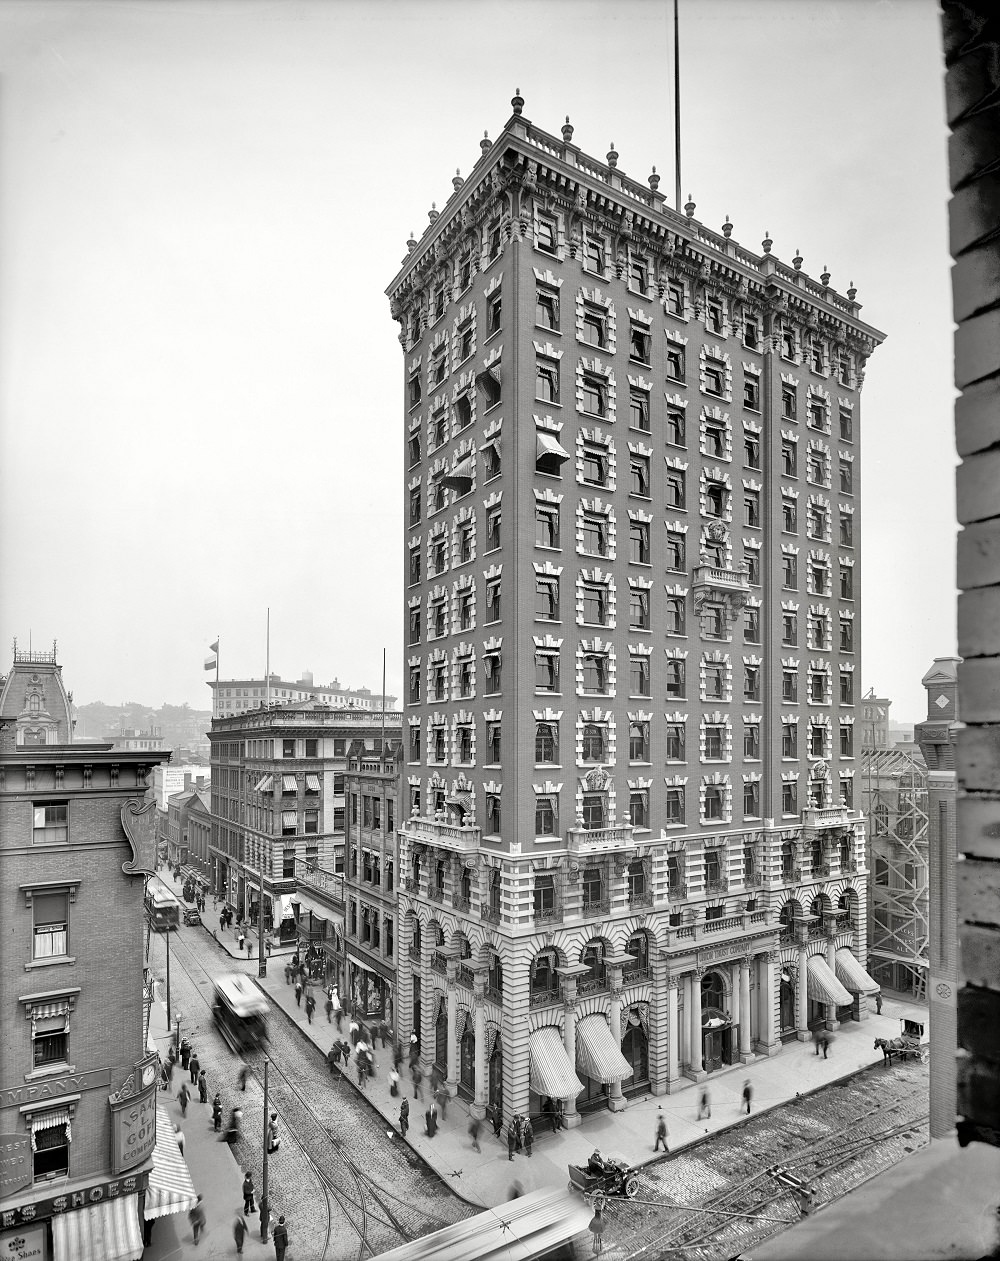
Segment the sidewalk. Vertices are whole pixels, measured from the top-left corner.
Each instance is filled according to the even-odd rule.
[[[166,1109],[173,1123],[180,1123],[185,1139],[184,1154],[196,1192],[202,1195],[206,1218],[206,1228],[195,1252],[192,1231],[185,1212],[156,1218],[150,1245],[144,1250],[143,1261],[181,1261],[196,1255],[206,1261],[230,1261],[236,1254],[231,1225],[243,1205],[242,1188],[243,1174],[228,1145],[220,1141],[212,1126],[210,1104],[199,1104],[196,1091],[188,1106],[186,1118],[182,1118],[176,1093],[185,1077],[178,1061],[171,1090],[158,1092],[157,1099]],[[274,1257],[273,1245],[260,1243],[260,1215],[247,1217],[250,1230],[244,1243],[243,1257],[248,1261]],[[164,1003],[155,1000],[150,1012],[150,1038],[165,1060],[169,1040]],[[226,1107],[224,1122],[230,1110]]]
[[[579,1127],[554,1133],[537,1127],[532,1158],[520,1153],[509,1163],[506,1144],[494,1137],[491,1125],[484,1121],[480,1135],[481,1155],[472,1149],[468,1131],[468,1106],[458,1098],[450,1101],[433,1140],[424,1134],[423,1114],[430,1097],[425,1075],[423,1103],[415,1099],[404,1061],[399,1089],[410,1099],[410,1126],[406,1141],[466,1200],[488,1208],[505,1202],[515,1177],[526,1192],[567,1183],[567,1164],[584,1164],[595,1148],[639,1166],[663,1157],[652,1154],[656,1119],[661,1107],[667,1120],[671,1153],[741,1121],[743,1081],[751,1079],[754,1113],[765,1111],[801,1094],[807,1094],[867,1066],[882,1062],[881,1053],[872,1049],[875,1037],[899,1037],[901,1017],[912,1015],[915,1005],[886,999],[881,1015],[840,1026],[828,1060],[816,1056],[811,1042],[787,1042],[778,1055],[713,1073],[706,1080],[712,1098],[712,1118],[696,1120],[699,1086],[689,1081],[676,1093],[662,1096],[642,1095],[629,1101],[626,1111],[617,1114],[604,1110],[588,1115]],[[285,983],[282,964],[257,983],[325,1056],[336,1036],[347,1038],[347,1018],[340,1036],[325,1015],[323,990],[315,989],[317,1004],[310,1026],[304,1007],[296,1007],[293,987]],[[376,1077],[369,1080],[364,1092],[398,1135],[399,1098],[391,1099],[386,1074],[393,1060],[390,1044],[383,1050],[375,1039]],[[352,1068],[331,1089],[358,1089]]]

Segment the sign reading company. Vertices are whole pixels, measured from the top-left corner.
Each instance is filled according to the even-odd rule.
[[[0,1134],[0,1201],[19,1191],[31,1183],[33,1174],[30,1146],[30,1134]]]
[[[148,1057],[138,1064],[120,1091],[108,1097],[113,1119],[113,1169],[116,1174],[132,1168],[152,1153],[156,1138],[156,1102],[157,1074],[154,1057]]]
[[[109,1086],[111,1079],[111,1068],[104,1068],[77,1074],[71,1074],[34,1083],[0,1089],[0,1109],[43,1103],[48,1099],[57,1100],[58,1096]]]
[[[96,1184],[56,1197],[49,1198],[18,1206],[0,1208],[0,1229],[6,1230],[50,1217],[57,1214],[82,1208],[118,1197],[137,1193],[143,1180],[138,1174],[117,1180]]]

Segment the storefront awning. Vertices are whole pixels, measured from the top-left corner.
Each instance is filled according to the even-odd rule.
[[[153,1153],[153,1167],[150,1173],[144,1211],[146,1220],[190,1210],[198,1202],[188,1167],[177,1145],[173,1125],[164,1106],[158,1102],[156,1142]]]
[[[809,998],[822,1003],[832,1003],[839,1007],[851,1005],[853,1001],[851,996],[827,965],[823,957],[819,955],[813,955],[808,958],[808,969],[807,992]]]
[[[533,1031],[529,1037],[530,1087],[540,1095],[563,1099],[574,1098],[584,1089],[568,1058],[558,1029],[550,1026]]]
[[[144,1248],[138,1210],[138,1196],[133,1194],[74,1210],[61,1212],[52,1218],[53,1248],[54,1261],[140,1261]]]
[[[580,1020],[576,1028],[576,1046],[577,1066],[591,1079],[605,1083],[609,1083],[633,1076],[633,1071],[617,1045],[606,1020],[602,1015],[594,1014]]]
[[[881,987],[868,973],[848,948],[842,947],[836,951],[836,976],[848,990],[864,993],[874,993],[879,991]]]

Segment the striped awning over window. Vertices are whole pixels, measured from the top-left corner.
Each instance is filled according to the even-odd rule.
[[[874,993],[879,991],[881,987],[868,973],[848,948],[842,947],[836,951],[836,976],[848,990],[863,993]]]
[[[281,817],[282,827],[286,828],[290,827],[293,828],[297,827],[297,813],[294,811],[281,811]]]
[[[562,463],[570,458],[569,453],[563,448],[554,435],[539,429],[536,433],[536,460],[545,456],[553,456]]]
[[[320,781],[318,775],[314,774],[306,774],[306,787],[308,791],[318,793],[320,790]]]
[[[529,1066],[530,1085],[538,1094],[558,1098],[574,1098],[584,1089],[566,1053],[559,1030],[551,1026],[533,1031],[529,1036]]]
[[[444,486],[451,488],[462,494],[466,493],[472,487],[474,470],[471,457],[468,456],[461,460],[450,470],[446,471],[441,480]]]
[[[288,793],[293,793],[297,792],[296,779],[294,775],[282,775],[282,791]]]
[[[157,1123],[156,1139],[153,1155],[153,1167],[150,1173],[144,1213],[147,1220],[179,1212],[186,1212],[196,1205],[197,1197],[188,1167],[178,1147],[172,1122],[163,1104],[156,1103]]]
[[[853,1001],[851,996],[827,965],[824,958],[818,954],[808,958],[808,969],[807,992],[809,998],[815,1001],[843,1006],[850,1005]]]
[[[591,1079],[605,1083],[609,1083],[632,1076],[633,1070],[617,1045],[604,1015],[594,1014],[583,1018],[576,1026],[576,1048],[577,1066]]]
[[[138,1213],[138,1196],[133,1194],[74,1210],[61,1212],[52,1217],[53,1249],[54,1261],[139,1261],[144,1248]]]
[[[69,1030],[69,1019],[70,1005],[67,997],[59,1000],[43,1003],[32,1003],[30,1009],[30,1016],[33,1034],[37,1031],[40,1024],[45,1021],[52,1021],[55,1017],[63,1018],[65,1028]],[[50,1024],[49,1028],[58,1027]]]
[[[35,1135],[40,1131],[62,1125],[66,1125],[66,1136],[67,1142],[72,1142],[71,1120],[68,1108],[62,1108],[39,1113],[31,1117],[28,1123],[31,1130],[31,1138],[30,1145],[33,1153],[36,1149]]]
[[[272,791],[273,785],[273,775],[268,774],[262,777],[255,786],[254,791],[265,793]]]

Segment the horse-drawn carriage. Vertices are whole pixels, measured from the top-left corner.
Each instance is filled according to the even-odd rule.
[[[570,1179],[569,1189],[588,1196],[597,1193],[625,1198],[633,1198],[639,1190],[639,1180],[633,1167],[624,1161],[602,1156],[596,1149],[585,1167],[569,1165]]]
[[[894,1039],[876,1038],[874,1042],[874,1049],[881,1049],[884,1057],[884,1063],[890,1066],[894,1055],[904,1062],[908,1059],[918,1059],[922,1062],[926,1062],[929,1053],[929,1049],[926,1043],[922,1043],[917,1036],[905,1035]]]

